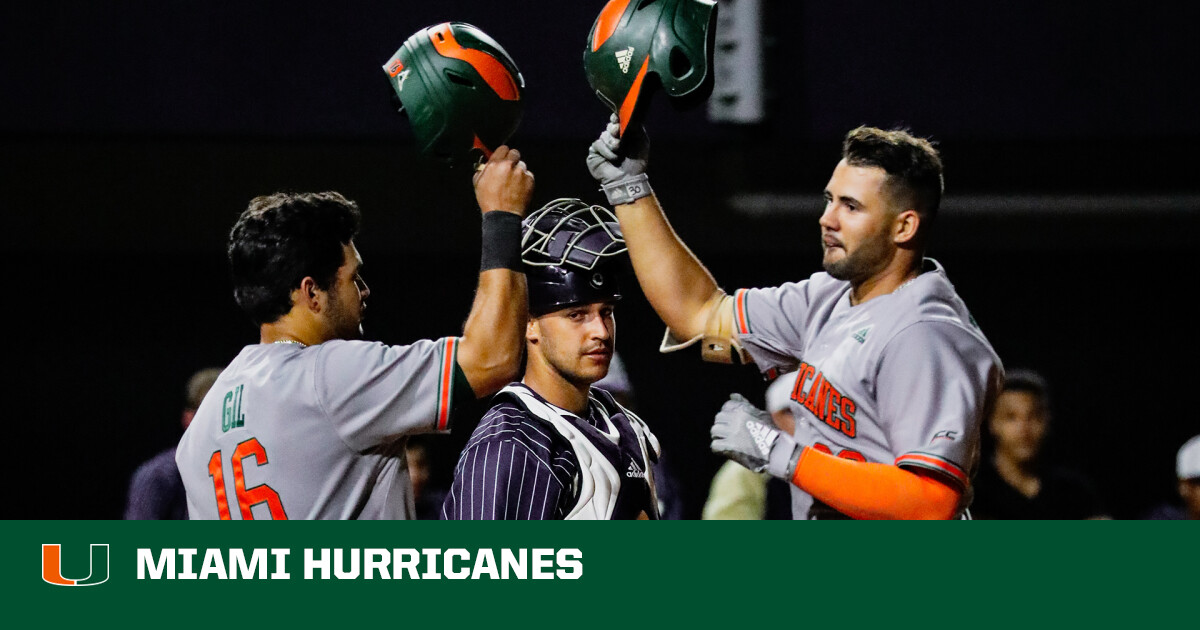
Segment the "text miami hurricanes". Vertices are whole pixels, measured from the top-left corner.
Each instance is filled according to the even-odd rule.
[[[858,405],[851,399],[845,396],[818,371],[812,365],[802,362],[799,369],[795,385],[791,393],[791,399],[806,408],[825,423],[851,438],[856,437],[856,427],[854,415]],[[812,382],[806,389],[805,384]]]

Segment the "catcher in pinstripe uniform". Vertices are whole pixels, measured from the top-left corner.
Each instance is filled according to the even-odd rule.
[[[527,366],[522,381],[501,389],[469,440],[455,468],[454,482],[442,508],[442,519],[621,519],[658,518],[652,467],[659,454],[658,441],[642,421],[603,390],[590,386],[607,375],[615,347],[615,303],[620,299],[619,270],[627,259],[621,230],[611,212],[572,198],[554,201],[529,216],[523,223],[522,252],[528,280],[530,317],[526,329]]]

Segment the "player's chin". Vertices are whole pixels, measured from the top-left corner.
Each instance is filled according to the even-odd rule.
[[[846,254],[844,249],[840,247],[836,247],[825,246],[823,250],[823,265],[827,267],[845,258]]]
[[[836,279],[845,280],[849,278],[848,267],[846,256],[830,256],[828,252],[823,260],[823,267],[826,272]]]
[[[579,368],[581,374],[593,380],[598,380],[603,378],[607,375],[611,361],[611,354],[603,353],[597,353],[593,354],[586,354],[582,356]]]

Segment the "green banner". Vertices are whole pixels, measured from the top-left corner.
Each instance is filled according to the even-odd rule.
[[[262,627],[344,625],[376,620],[394,624],[479,622],[551,626],[618,627],[680,622],[737,628],[787,623],[806,628],[875,625],[1023,626],[1058,621],[1116,626],[1173,621],[1194,623],[1195,568],[1200,566],[1199,528],[1189,522],[970,522],[966,523],[732,522],[469,523],[463,522],[234,522],[5,521],[1,551],[6,609],[26,626],[108,621],[135,626],[254,624]]]

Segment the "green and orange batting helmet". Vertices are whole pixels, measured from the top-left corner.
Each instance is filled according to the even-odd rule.
[[[461,22],[447,22],[422,29],[410,37],[383,67],[402,112],[409,119],[421,153],[437,161],[449,164],[464,164],[476,161],[479,153],[488,158],[493,150],[508,140],[518,127],[523,113],[524,80],[513,60],[499,44],[477,27]]]
[[[663,88],[677,109],[686,109],[706,100],[713,90],[713,61],[717,6],[713,0],[610,0],[599,14],[588,37],[583,60],[588,81],[600,100],[618,115],[622,134],[633,119],[641,115],[657,84]]]

